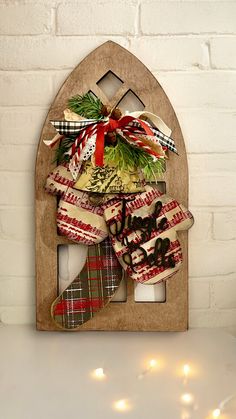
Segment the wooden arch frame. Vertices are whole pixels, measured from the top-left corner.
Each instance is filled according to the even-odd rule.
[[[37,330],[58,330],[51,318],[50,311],[51,305],[58,295],[58,272],[57,247],[62,244],[72,244],[67,239],[57,234],[56,223],[56,216],[57,200],[47,194],[44,190],[44,186],[48,173],[56,166],[52,164],[52,151],[43,144],[43,140],[54,136],[54,130],[48,120],[63,119],[63,111],[67,106],[67,98],[75,94],[91,91],[99,97],[105,103],[115,106],[129,90],[133,91],[144,104],[147,110],[160,116],[171,129],[180,156],[170,153],[165,176],[166,188],[168,194],[173,196],[187,207],[188,201],[188,172],[185,146],[179,123],[173,108],[163,89],[147,68],[132,54],[114,42],[108,41],[89,54],[71,73],[59,91],[50,109],[43,127],[38,148],[36,166],[35,194],[36,202],[36,270],[37,292]],[[182,268],[166,285],[166,303],[150,302],[134,302],[134,285],[132,280],[128,279],[126,302],[114,302],[108,305],[92,319],[81,326],[79,330],[132,330],[155,331],[182,331],[188,328],[188,237],[187,232],[178,232],[184,256]],[[109,101],[96,83],[109,71],[113,72],[123,83],[113,98]]]

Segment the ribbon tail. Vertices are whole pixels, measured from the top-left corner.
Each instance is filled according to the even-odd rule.
[[[44,144],[47,146],[52,148],[54,145],[64,137],[65,136],[58,133],[50,140],[43,140]]]
[[[95,154],[95,165],[101,167],[105,166],[104,165],[104,144],[105,140],[104,135],[105,135],[106,127],[104,126],[98,126],[97,133],[96,143]]]

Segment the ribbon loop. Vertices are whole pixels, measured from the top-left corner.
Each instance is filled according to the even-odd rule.
[[[57,135],[50,141],[44,143],[51,147],[57,142],[62,139],[62,135],[69,135],[72,131],[78,134],[75,141],[70,149],[68,153],[71,159],[70,164],[70,169],[74,178],[76,178],[80,169],[81,164],[80,160],[89,138],[93,135],[97,136],[96,139],[95,154],[94,152],[96,166],[103,167],[104,163],[104,155],[105,135],[109,132],[113,132],[119,134],[132,144],[144,149],[149,154],[157,158],[163,157],[155,151],[155,149],[151,147],[149,137],[149,144],[143,141],[145,135],[153,137],[153,142],[167,148],[177,153],[174,142],[167,134],[167,129],[169,130],[162,120],[155,115],[145,112],[136,112],[132,114],[124,116],[118,120],[112,118],[95,121],[97,120],[67,121],[51,121],[51,122],[61,135]],[[158,121],[154,127],[140,118],[143,115],[149,117],[151,121]],[[164,127],[163,132],[159,129],[160,120],[162,124],[160,128]]]

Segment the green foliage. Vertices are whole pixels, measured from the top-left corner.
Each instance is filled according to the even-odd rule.
[[[144,178],[148,181],[154,180],[159,177],[164,173],[165,169],[165,160],[161,158],[155,161],[154,161],[152,156],[145,152],[143,149],[131,146],[130,144],[124,141],[121,137],[117,136],[118,140],[116,146],[105,146],[104,151],[105,162],[111,165],[116,167],[122,171],[133,171],[140,170],[143,172]],[[68,152],[75,140],[75,137],[71,137],[69,138],[64,138],[60,143],[56,151],[55,156],[54,162],[60,164],[69,160]]]
[[[68,106],[70,110],[78,114],[83,117],[90,119],[101,119],[102,117],[101,112],[102,102],[91,93],[87,92],[89,93],[87,93],[83,95],[78,95],[74,96],[68,100]]]
[[[58,147],[55,152],[55,157],[53,162],[57,162],[55,163],[60,164],[69,160],[69,158],[68,154],[66,154],[71,147],[75,140],[75,138],[71,138],[63,138],[60,143]]]
[[[140,148],[134,147],[124,141],[119,137],[116,147],[106,146],[104,156],[107,164],[111,164],[115,166],[120,170],[126,170],[130,171],[141,170],[146,180],[152,180],[159,176],[163,174],[165,170],[165,159],[161,158],[155,161],[152,156]]]

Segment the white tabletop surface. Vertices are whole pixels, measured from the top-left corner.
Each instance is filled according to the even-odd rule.
[[[52,333],[35,331],[32,326],[0,326],[0,419],[110,419],[115,418],[144,419],[204,419],[212,418],[212,412],[219,407],[223,407],[220,418],[236,419],[236,401],[233,397],[227,402],[228,397],[236,394],[236,338],[222,330],[197,329],[182,333],[146,333],[96,332],[70,333],[56,332]],[[95,368],[103,368],[106,375],[104,380],[95,380],[92,373]],[[127,410],[117,411],[114,406],[114,401],[126,399]],[[191,368],[188,377],[184,380],[182,367],[186,363]],[[186,405],[181,399],[182,394],[190,394],[190,404]],[[158,364],[149,370],[148,362],[154,358]]]

